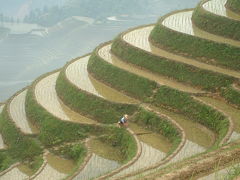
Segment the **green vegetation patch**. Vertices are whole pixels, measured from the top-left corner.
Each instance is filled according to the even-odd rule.
[[[39,156],[42,154],[42,150],[39,143],[38,144],[37,140],[31,137],[26,136],[20,132],[20,131],[15,125],[10,118],[7,111],[6,106],[0,116],[0,130],[3,137],[4,141],[8,147],[8,149],[5,153],[1,152],[1,155],[0,155],[3,160],[4,161],[0,161],[2,163],[0,163],[2,167],[6,167],[9,162],[11,162],[11,159],[6,155],[8,155],[17,162],[18,161],[33,161]]]
[[[163,16],[154,28],[150,35],[150,39],[152,43],[159,47],[163,48],[169,51],[173,51],[175,53],[189,57],[194,58],[209,64],[226,67],[230,69],[236,70],[240,70],[240,65],[239,61],[240,55],[240,48],[229,45],[208,40],[197,37],[172,30],[163,25],[162,26],[162,22],[167,16]]]
[[[61,147],[56,150],[54,150],[54,152],[55,154],[63,157],[67,159],[73,160],[76,163],[81,162],[83,161],[83,157],[85,157],[87,152],[87,150],[85,146],[81,143],[79,143],[75,144],[65,145]]]
[[[10,155],[7,151],[1,151],[0,154],[0,172],[1,172],[6,169],[10,167],[16,160],[12,159]]]
[[[157,56],[135,47],[130,45],[123,40],[119,35],[114,41],[112,45],[112,52],[122,60],[150,70],[152,72],[172,78],[176,79],[178,81],[183,82],[189,84],[193,86],[199,87],[205,90],[215,91],[221,87],[227,86],[233,83],[234,78],[214,72],[197,68],[193,66],[167,59],[163,57]]]
[[[112,129],[112,133],[108,136],[103,136],[98,139],[102,141],[103,142],[109,144],[115,148],[116,148],[121,151],[120,152],[122,156],[122,163],[124,163],[130,160],[135,156],[137,151],[137,147],[136,142],[133,136],[124,128],[121,128],[115,127],[113,128]]]
[[[34,97],[34,93],[32,89],[29,89],[27,94],[26,101],[26,113],[28,118],[35,124],[39,127],[40,131],[39,140],[46,146],[50,146],[60,144],[60,143],[74,141],[86,138],[87,137],[89,133],[98,134],[105,132],[104,128],[93,126],[95,125],[89,126],[91,125],[78,124],[70,122],[60,120],[56,117],[51,114],[47,111],[40,105],[37,103]]]
[[[235,105],[239,108],[240,108],[240,91],[237,90],[230,86],[229,87],[223,88],[221,90],[221,96],[225,98],[228,102]]]
[[[96,78],[108,84],[114,88],[124,92],[129,95],[145,102],[149,101],[149,99],[152,94],[154,90],[157,86],[156,82],[155,82],[131,73],[127,71],[123,70],[108,63],[102,59],[102,58],[97,55],[97,50],[95,50],[91,56],[88,65],[88,71]]]
[[[122,104],[118,103],[110,102],[102,98],[99,100],[100,98],[94,95],[80,89],[67,80],[67,79],[63,70],[57,79],[56,88],[58,95],[63,101],[67,105],[76,111],[87,116],[89,116],[98,121],[101,123],[116,123],[120,117],[124,114],[133,114],[137,109],[138,108],[134,105],[128,104]]]
[[[237,13],[240,14],[240,1],[238,0],[228,0],[226,4],[226,7],[232,10],[232,11]]]
[[[214,109],[211,107],[201,103],[196,100],[193,99],[189,94],[169,88],[165,86],[161,86],[155,95],[154,100],[154,104],[157,106],[162,106],[166,108],[170,108],[179,112],[185,115],[190,118],[190,119],[199,123],[212,130],[218,134],[217,141],[216,139],[215,145],[219,144],[222,139],[226,134],[228,130],[229,124],[229,122],[227,118],[219,112]]]
[[[217,15],[205,10],[202,6],[204,2],[202,3],[200,3],[194,11],[192,18],[194,24],[201,29],[202,29],[213,34],[219,35],[222,36],[236,40],[240,40],[240,21],[239,21],[229,18],[223,16]]]

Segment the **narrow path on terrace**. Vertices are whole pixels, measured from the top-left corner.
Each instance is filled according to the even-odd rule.
[[[36,84],[35,89],[35,95],[37,100],[39,104],[43,107],[49,112],[60,119],[64,120],[69,121],[84,123],[91,124],[95,124],[96,122],[90,119],[80,115],[78,113],[74,112],[63,104],[57,96],[57,94],[55,88],[57,78],[60,72],[56,72],[42,79]]]
[[[171,15],[165,18],[162,23],[165,26],[171,29],[176,31],[194,36],[200,37],[201,38],[210,40],[221,43],[226,43],[231,45],[240,47],[240,42],[226,38],[215,35],[213,35],[210,33],[201,33],[204,32],[194,27],[191,19],[192,17],[193,10],[185,10],[187,11],[178,12]]]
[[[25,90],[16,95],[11,101],[9,105],[9,109],[10,115],[13,120],[16,124],[16,126],[20,128],[20,129],[23,133],[30,134],[37,133],[37,128],[33,126],[33,125],[27,118],[25,110],[25,102],[27,91],[27,89],[25,89]]]
[[[131,31],[123,36],[123,39],[128,43],[142,49],[152,53],[152,54],[170,59],[176,61],[185,63],[199,68],[208,70],[219,73],[228,75],[236,78],[240,78],[240,72],[235,71],[226,69],[224,68],[218,67],[204,63],[198,61],[190,58],[188,58],[178,55],[175,54],[154,46],[149,42],[149,36],[154,26],[155,25],[150,25],[150,26],[139,28],[132,31]],[[135,37],[137,37],[137,41],[142,43],[137,43]]]
[[[91,158],[87,164],[84,168],[74,179],[75,180],[87,180],[92,179],[107,173],[119,167],[120,166],[116,161],[108,160],[99,156],[94,153],[93,154]]]
[[[166,85],[173,88],[183,91],[191,93],[203,93],[204,91],[197,89],[179,82],[173,80],[164,76],[161,76],[153,73],[149,71],[144,70],[132,64],[127,63],[123,61],[122,61],[116,57],[112,56],[110,52],[111,48],[111,44],[109,44],[107,45],[102,47],[98,52],[99,56],[101,57],[108,62],[115,65],[116,66],[133,73],[144,77],[155,81],[161,85]],[[135,40],[135,37],[131,37],[134,38]]]
[[[161,149],[156,149],[150,146],[151,143],[149,143],[150,138],[146,138],[145,141],[146,143],[141,142],[142,152],[138,160],[130,167],[125,170],[121,171],[119,175],[125,175],[131,172],[133,172],[141,169],[146,167],[146,165],[149,166],[153,165],[157,163],[164,158],[166,154],[165,154],[161,148],[165,146],[158,147]],[[93,86],[96,84],[92,84],[92,81],[88,78],[87,65],[89,57],[88,55],[85,59],[85,57],[79,59],[74,63],[73,64],[77,63],[79,73],[81,73],[82,74],[77,74],[81,77],[78,81],[76,81],[69,79],[71,82],[79,87],[79,89],[83,89],[88,92],[108,100],[111,101],[117,100],[114,98],[112,98],[108,96],[105,96],[96,91],[96,88]],[[157,143],[160,143],[164,145],[169,146],[169,142],[163,136],[159,135],[159,137],[161,137]],[[126,100],[126,97],[124,103],[127,103],[138,102],[128,97]],[[119,93],[122,94],[122,93],[116,91],[111,88],[108,88],[108,90],[112,89],[112,93],[118,93],[112,96],[112,97],[116,97]],[[104,84],[99,82],[98,83],[98,89],[102,89],[101,85],[106,88]],[[132,131],[137,135],[139,129],[136,130],[136,128],[131,128]],[[86,84],[90,84],[92,85],[88,85],[92,88],[86,88]],[[79,83],[79,81],[82,81],[81,78],[85,81],[85,83]],[[143,134],[142,138],[148,134]],[[71,76],[74,78],[75,80],[75,76]],[[86,173],[84,172],[80,172],[84,174]],[[144,163],[142,163],[143,161],[144,159]],[[67,77],[70,78],[70,76]]]
[[[2,136],[0,133],[0,149],[4,149],[5,147]],[[0,105],[0,115],[2,113],[4,106],[5,105]]]
[[[203,146],[208,147],[212,145],[212,136],[209,136],[209,134],[213,135],[212,134],[209,130],[206,131],[208,131],[207,135],[205,129],[203,132],[202,128],[203,129],[199,124],[193,122],[187,118],[183,116],[181,116],[182,121],[178,120],[180,117],[180,116],[173,113],[171,113],[165,110],[164,112],[163,109],[153,109],[160,112],[161,112],[166,115],[178,122],[185,132],[190,132],[186,134],[187,138],[193,140],[198,144],[205,145]],[[111,45],[106,45],[99,49],[98,53],[101,58],[113,65],[123,69],[128,70],[128,67],[130,67],[130,66],[123,62],[117,59],[116,57],[112,56],[110,52],[109,51]],[[197,138],[195,138],[191,137],[195,134],[198,134],[199,136],[207,139],[207,141],[204,141],[205,143],[201,140]],[[158,78],[158,76],[153,75],[147,77],[148,79],[156,81]],[[143,69],[141,73],[135,73],[135,71],[130,71],[141,76],[143,75],[141,74],[145,72],[144,71]],[[131,68],[129,68],[129,69],[133,69]]]
[[[231,11],[225,7],[225,5],[227,1],[228,0],[211,0],[209,1],[208,1],[202,5],[204,9],[212,13],[220,16],[224,16],[232,19],[239,20],[240,20],[240,15],[237,14]]]
[[[80,89],[84,90],[93,94],[99,97],[100,97],[113,101],[121,103],[136,103],[136,100],[125,95],[119,92],[114,89],[109,87],[98,81],[97,81],[88,74],[87,67],[88,62],[90,55],[81,58],[75,61],[69,65],[66,69],[66,76],[69,81]]]
[[[235,108],[230,105],[229,105],[222,100],[220,100],[208,97],[197,97],[200,99],[212,105],[223,112],[228,116],[231,117],[232,120],[234,124],[234,131],[231,136],[229,140],[229,142],[236,140],[240,138],[240,110]]]

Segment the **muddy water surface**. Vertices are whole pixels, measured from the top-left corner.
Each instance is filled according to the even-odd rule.
[[[81,115],[82,114],[77,113],[72,110],[60,100],[59,100],[61,107],[64,112],[71,120],[71,121],[80,123],[89,124],[96,124],[97,122],[91,119]]]
[[[214,106],[225,113],[227,115],[231,117],[233,121],[234,125],[234,130],[239,133],[240,133],[240,110],[237,109],[228,104],[221,100],[213,99],[215,98],[205,97],[197,97],[200,99]]]
[[[168,111],[162,108],[156,107],[151,106],[151,108],[164,114],[168,116],[177,122],[183,129],[186,135],[186,138],[191,141],[205,148],[211,147],[213,144],[215,140],[215,134],[210,130],[198,123],[193,122],[193,121],[186,117],[180,114]]]
[[[124,159],[122,157],[120,150],[118,148],[114,147],[107,143],[105,143],[97,139],[91,139],[88,143],[89,146],[92,152],[106,159],[107,159],[119,162],[120,164]]]
[[[50,166],[51,166],[57,171],[64,174],[68,174],[71,173],[76,166],[76,164],[71,160],[67,160],[69,159],[62,158],[59,156],[57,156],[51,153],[50,152],[47,156],[47,161]]]
[[[102,96],[105,98],[115,102],[124,103],[138,103],[138,101],[128,96],[127,96],[120,92],[114,89],[109,87],[97,80],[91,76],[89,76],[89,78],[92,84],[98,92]]]
[[[161,151],[165,153],[167,153],[171,150],[172,146],[171,142],[168,140],[162,135],[158,133],[155,133],[151,131],[147,130],[144,128],[134,123],[129,123],[129,127],[137,136],[139,140],[147,144],[152,147]]]
[[[26,165],[22,164],[20,164],[17,168],[23,173],[29,176],[32,176],[34,173],[35,172]]]

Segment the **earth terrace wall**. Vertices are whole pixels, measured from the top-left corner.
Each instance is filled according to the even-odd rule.
[[[121,137],[117,143],[123,151],[126,151],[125,155],[130,155],[125,159],[130,159],[135,155],[136,149],[136,143],[134,138],[126,130],[117,128],[117,127],[98,124],[86,124],[75,122],[71,122],[64,120],[58,118],[51,114],[38,103],[35,96],[34,90],[37,83],[43,78],[48,76],[55,72],[57,72],[60,70],[57,70],[46,74],[40,77],[32,84],[32,88],[30,88],[27,94],[26,103],[26,112],[29,119],[36,123],[39,128],[41,132],[39,138],[46,147],[59,144],[64,142],[73,141],[85,138],[89,135],[101,135],[105,133],[109,135]],[[125,141],[129,143],[127,147]]]
[[[228,0],[225,6],[234,12],[240,14],[240,1],[236,0]]]
[[[9,104],[15,96],[16,96],[24,90],[27,88],[25,88],[14,95],[7,101],[6,105],[3,110],[2,114],[0,116],[0,130],[3,137],[4,142],[8,147],[7,152],[11,157],[17,161],[26,161],[26,160],[30,161],[34,161],[34,158],[42,154],[42,149],[39,144],[34,137],[36,137],[35,133],[31,135],[23,133],[16,125],[14,121],[12,119],[10,115],[9,108]]]
[[[66,65],[62,72],[62,76],[61,77],[60,75],[58,80],[62,82],[58,82],[57,80],[57,84],[64,83],[60,86],[65,88],[67,89],[62,89],[57,87],[58,95],[59,93],[62,95],[62,99],[65,103],[64,99],[68,97],[65,96],[71,96],[71,98],[66,100],[70,102],[72,98],[76,98],[78,100],[75,102],[81,102],[81,105],[76,104],[72,104],[70,105],[73,109],[77,109],[82,108],[78,106],[85,106],[89,103],[86,101],[92,101],[96,102],[93,104],[98,104],[100,105],[96,107],[93,109],[98,109],[102,111],[107,108],[109,109],[109,106],[114,106],[119,107],[121,108],[116,108],[114,111],[123,109],[124,110],[121,115],[126,112],[125,108],[128,108],[132,106],[135,107],[131,109],[135,110],[130,113],[135,115],[132,116],[134,117],[137,122],[136,117],[142,114],[144,118],[142,120],[143,122],[139,124],[145,124],[144,127],[149,127],[147,128],[161,134],[162,134],[170,140],[174,145],[171,152],[174,152],[174,150],[178,149],[180,143],[182,147],[183,142],[181,141],[181,137],[183,133],[181,128],[177,125],[173,123],[169,120],[164,117],[164,118],[160,115],[155,114],[152,112],[150,112],[139,107],[135,104],[125,104],[112,102],[108,100],[106,100],[100,97],[98,97],[80,89],[69,81],[66,77],[66,76],[65,72],[68,65],[75,62],[78,58],[75,59]],[[78,96],[81,95],[88,97],[85,100],[79,99]],[[114,119],[118,119],[121,117],[116,116],[112,118]],[[116,113],[111,111],[107,113]],[[94,117],[97,115],[93,114],[91,115]],[[72,91],[68,91],[68,89],[72,89]],[[117,170],[113,172],[117,174]],[[86,112],[89,113],[93,113],[91,112]],[[88,106],[85,108],[89,108]]]
[[[163,25],[162,24],[163,20],[169,16],[175,13],[185,11],[187,10],[182,10],[180,11],[175,11],[162,17],[158,22],[151,33],[149,39],[153,45],[165,49],[174,53],[182,55],[188,57],[195,58],[195,59],[206,63],[224,67],[235,70],[240,70],[240,65],[239,61],[240,55],[240,48],[229,45],[228,44],[220,43],[205,39],[194,36],[176,31],[169,28]]]
[[[221,87],[227,86],[233,83],[234,78],[218,73],[207,70],[202,69],[183,63],[177,62],[173,60],[158,56],[137,47],[133,46],[125,41],[122,37],[131,31],[144,27],[145,26],[141,26],[127,31],[118,36],[113,42],[111,51],[120,59],[128,63],[131,63],[151,71],[152,72],[172,78],[177,80],[177,81],[192,85],[192,86],[200,88],[204,90],[215,91]]]
[[[157,85],[155,90],[151,94],[150,102],[154,105],[163,107],[173,111],[176,111],[187,116],[192,120],[198,122],[214,131],[218,136],[215,146],[223,143],[222,137],[226,136],[230,128],[228,118],[221,113],[201,102],[194,99],[190,94],[165,86],[161,86]],[[91,57],[89,62],[88,69],[93,75],[93,76],[115,88],[122,90],[122,89],[118,87],[124,87],[124,91],[131,95],[131,91],[128,91],[129,85],[131,89],[131,84],[125,83],[133,80],[131,80],[135,75],[139,80],[143,79],[150,82],[146,84],[157,83],[150,80],[123,70],[110,64],[106,62],[99,56],[97,52],[103,46],[107,44],[105,43],[96,48]],[[124,77],[124,81],[118,81],[119,77]],[[111,78],[116,79],[111,82]],[[134,88],[140,88],[138,85]],[[128,80],[128,75],[131,75],[129,79]]]
[[[193,23],[198,27],[208,32],[236,40],[240,41],[240,21],[236,20],[223,16],[217,15],[208,11],[203,8],[203,4],[209,1],[210,0],[205,0],[201,2],[200,2],[196,8],[195,9],[192,18]]]
[[[238,140],[213,151],[204,153],[200,155],[196,156],[180,162],[175,163],[174,168],[170,166],[169,166],[158,171],[141,178],[142,179],[151,180],[155,179],[156,180],[160,179],[169,180],[174,180],[176,179],[181,180],[190,179],[195,177],[199,177],[207,174],[212,173],[216,170],[216,167],[223,168],[234,163],[235,162],[239,162],[240,158],[240,144],[239,140]]]

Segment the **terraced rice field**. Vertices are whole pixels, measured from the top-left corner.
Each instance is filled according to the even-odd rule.
[[[99,56],[101,57],[108,62],[115,65],[116,66],[133,73],[147,78],[155,81],[162,85],[167,85],[167,86],[182,90],[183,91],[189,92],[192,93],[203,93],[203,91],[199,90],[189,86],[177,82],[166,77],[160,76],[144,70],[140,70],[142,69],[137,67],[136,66],[125,63],[117,58],[113,56],[110,54],[111,44],[110,44],[101,48],[98,52]],[[133,36],[132,39],[135,39]],[[142,44],[144,44],[143,46],[146,44],[144,43]]]
[[[84,180],[92,179],[97,177],[101,175],[111,171],[119,167],[119,164],[114,161],[108,160],[101,157],[95,154],[93,154],[90,160],[84,168],[74,179],[75,180],[83,179]]]
[[[239,41],[237,41],[226,38],[219,36],[214,35],[210,33],[207,33],[201,30],[194,26],[191,19],[193,11],[194,10],[185,10],[187,11],[183,11],[175,13],[171,15],[170,15],[163,20],[162,24],[167,27],[173,30],[190,35],[199,37],[201,38],[210,40],[215,41],[221,43],[227,43],[234,46],[240,46],[240,45]]]
[[[161,175],[167,179],[172,179],[178,172],[182,179],[188,179],[181,175],[191,170],[191,178],[198,179],[219,179],[229,170],[229,164],[214,169],[207,164],[203,172],[197,172],[198,169],[193,170],[184,163],[193,156],[201,159],[202,153],[210,156],[206,158],[207,163],[214,152],[224,144],[235,143],[240,139],[240,110],[227,103],[220,94],[218,89],[216,93],[211,93],[175,80],[128,63],[111,52],[112,42],[108,42],[98,47],[94,55],[101,59],[109,66],[122,70],[136,77],[143,78],[157,84],[149,100],[143,102],[113,88],[114,86],[103,81],[88,72],[88,65],[91,54],[73,60],[61,69],[41,77],[34,82],[32,86],[17,93],[6,103],[7,111],[13,121],[13,125],[20,129],[24,137],[34,134],[40,135],[31,137],[40,144],[42,139],[47,138],[42,136],[41,132],[29,122],[25,107],[28,91],[32,88],[35,102],[42,107],[57,121],[66,123],[66,129],[71,124],[87,126],[85,132],[77,131],[83,137],[88,155],[81,160],[83,164],[77,165],[71,160],[49,153],[47,149],[56,148],[58,144],[52,144],[48,147],[42,147],[46,150],[43,156],[44,162],[34,175],[29,175],[17,164],[0,175],[0,179],[35,179],[39,180],[52,179],[56,180],[68,178],[76,180],[101,179],[141,179],[145,177],[157,177]],[[63,76],[67,79],[65,81],[78,90],[76,96],[90,95],[96,102],[101,101],[117,107],[120,112],[123,105],[136,106],[140,109],[148,112],[143,119],[149,121],[147,125],[131,121],[126,129],[135,141],[137,149],[131,160],[124,162],[121,158],[121,151],[117,144],[107,144],[101,141],[101,138],[111,139],[112,135],[98,135],[92,135],[87,131],[93,127],[96,132],[100,128],[115,128],[116,124],[102,124],[94,119],[94,114],[84,116],[71,109],[70,103],[63,102],[64,98],[59,95],[58,78]],[[150,33],[155,25],[149,25],[130,30],[122,34],[121,40],[140,51],[161,57],[165,57],[172,61],[188,64],[200,69],[204,69],[234,77],[239,81],[240,72],[199,62],[195,59],[187,58],[164,50],[151,44],[149,40]],[[185,94],[204,107],[203,112],[208,113],[203,124],[192,120],[199,114],[190,115],[182,112],[176,108],[159,107],[153,100],[159,87],[163,85]],[[163,20],[162,24],[172,30],[200,38],[210,40],[214,43],[225,43],[233,46],[240,47],[240,42],[217,36],[196,28],[191,21],[193,10],[185,10],[170,14]],[[211,0],[203,3],[203,8],[208,11],[217,15],[239,20],[239,16],[229,11],[225,7],[226,0]],[[207,127],[212,117],[222,115],[227,121],[227,131],[219,141],[216,130]],[[167,132],[151,126],[156,117],[161,117],[169,123],[171,127]],[[165,133],[170,133],[172,127],[177,129],[179,141],[174,145]],[[184,164],[177,172],[172,168],[173,173],[165,172],[158,174],[164,168],[177,166],[179,162]],[[74,147],[66,151],[75,155],[82,150]],[[0,136],[0,149],[5,148],[1,134]],[[232,88],[240,90],[240,86],[235,81]],[[228,163],[227,152],[222,158]],[[2,113],[4,105],[0,104],[0,113]],[[109,109],[95,109],[99,112]],[[212,158],[214,162],[220,162],[220,160]],[[190,159],[190,163],[195,163],[194,159]],[[208,107],[212,111],[205,111]],[[139,113],[139,109],[132,117]],[[150,113],[157,116],[153,118]],[[77,143],[75,141],[66,143]],[[215,145],[217,139],[219,143]],[[197,161],[194,165],[198,165]]]
[[[203,8],[210,12],[220,16],[223,16],[237,20],[240,20],[240,16],[237,14],[229,10],[225,7],[226,2],[228,1],[226,0],[210,0],[203,4]]]
[[[239,72],[211,65],[204,63],[202,63],[194,59],[184,57],[156,47],[149,42],[149,36],[154,26],[152,25],[148,25],[150,26],[139,28],[137,28],[137,29],[130,32],[125,35],[124,35],[123,39],[130,44],[132,44],[132,45],[145,50],[152,53],[153,54],[158,56],[167,58],[178,62],[182,62],[187,64],[192,65],[201,69],[204,69],[209,70],[215,72],[221,73],[238,78],[240,78],[240,74]],[[141,44],[139,43],[134,43],[134,41],[135,41],[133,37],[137,37],[139,38],[138,42],[142,42]]]
[[[151,165],[154,165],[160,161],[164,158],[166,154],[163,152],[150,146],[145,143],[141,142],[140,144],[141,146],[142,152],[139,158],[134,164],[131,168],[127,168],[126,170],[122,171],[112,178],[128,174],[139,170],[143,168],[145,168]],[[89,57],[84,58],[80,59],[74,63],[76,63],[80,64],[86,64],[80,67],[82,68],[78,68],[77,72],[75,71],[71,68],[66,68],[66,74],[80,74],[76,77],[80,77],[79,82],[78,80],[76,85],[75,82],[75,76],[71,76],[73,77],[73,79],[70,78],[72,77],[68,75],[67,76],[69,80],[79,88],[84,90],[92,94],[94,94],[110,101],[112,101],[116,100],[105,96],[99,95],[99,94],[96,90],[88,77],[87,68],[88,59]],[[131,103],[133,102],[132,98],[124,98],[127,100],[123,103]],[[163,141],[157,143],[166,144],[166,140],[164,138]],[[138,133],[134,127],[132,130],[136,135]],[[141,164],[142,160],[144,160],[145,164]],[[84,81],[84,83],[79,83],[80,81]],[[71,69],[74,71],[71,73]],[[116,98],[116,95],[112,96]],[[146,135],[140,135],[143,137]],[[116,92],[117,91],[113,91],[112,93]],[[84,173],[85,172],[81,172],[80,174]],[[119,93],[118,91],[117,96]],[[115,101],[115,102],[119,102],[117,101]],[[164,147],[164,146],[165,145],[161,146]],[[99,175],[101,175],[100,172]],[[101,89],[103,88],[98,88]]]
[[[23,133],[30,134],[36,133],[37,131],[36,127],[35,127],[31,124],[27,118],[25,110],[25,100],[27,92],[27,89],[26,89],[15,96],[10,103],[10,108],[9,106],[10,112],[10,114],[14,122],[16,123],[17,127],[19,127]]]

